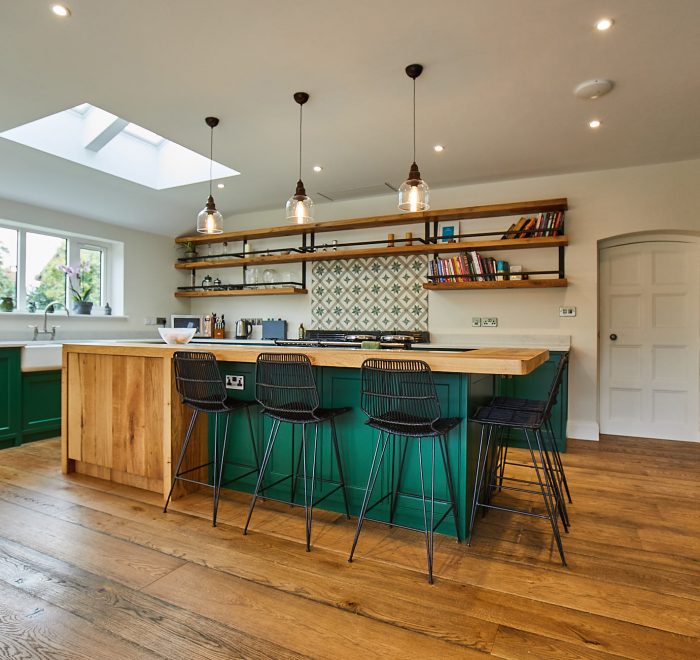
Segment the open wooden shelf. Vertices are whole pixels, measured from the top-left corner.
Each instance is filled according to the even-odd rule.
[[[527,215],[532,213],[565,211],[568,207],[566,198],[529,201],[426,211],[417,213],[406,213],[341,220],[323,221],[300,225],[291,224],[265,228],[251,229],[212,235],[200,234],[175,238],[176,243],[208,244],[280,237],[317,233],[422,223],[428,223],[464,219]]]
[[[305,253],[291,252],[287,254],[264,255],[240,258],[228,258],[181,262],[175,264],[176,269],[210,269],[275,264],[362,258],[384,256],[397,256],[444,253],[473,250],[482,251],[495,251],[519,249],[546,248],[566,246],[569,242],[566,236],[504,239],[497,238],[486,240],[446,243],[408,245],[391,247],[385,246],[370,248],[341,249],[334,251],[321,251]]]
[[[277,287],[279,288],[255,289],[244,289],[204,291],[199,290],[193,291],[176,291],[175,297],[197,298],[208,297],[218,297],[276,295],[300,295],[307,294],[308,290],[303,288],[289,287]]]
[[[424,289],[441,291],[446,290],[487,289],[528,288],[568,287],[568,281],[564,278],[543,279],[512,280],[498,281],[491,280],[485,281],[463,282],[431,282],[422,284]]]

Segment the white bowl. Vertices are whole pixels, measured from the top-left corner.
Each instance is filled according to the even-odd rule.
[[[159,326],[158,330],[162,339],[168,344],[173,345],[188,344],[196,332],[196,328],[160,328]]]

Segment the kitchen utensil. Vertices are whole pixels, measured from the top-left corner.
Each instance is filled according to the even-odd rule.
[[[235,339],[247,339],[252,332],[252,324],[246,319],[241,319],[236,322],[235,331]]]

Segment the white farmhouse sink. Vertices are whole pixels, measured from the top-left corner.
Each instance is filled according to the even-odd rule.
[[[62,369],[62,344],[55,342],[48,343],[42,342],[35,342],[24,345],[21,351],[21,372],[33,371],[54,370]]]

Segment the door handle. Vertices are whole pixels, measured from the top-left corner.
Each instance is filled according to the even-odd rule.
[[[612,341],[616,341],[618,337],[617,334],[613,333],[611,335],[610,333],[610,338]]]

